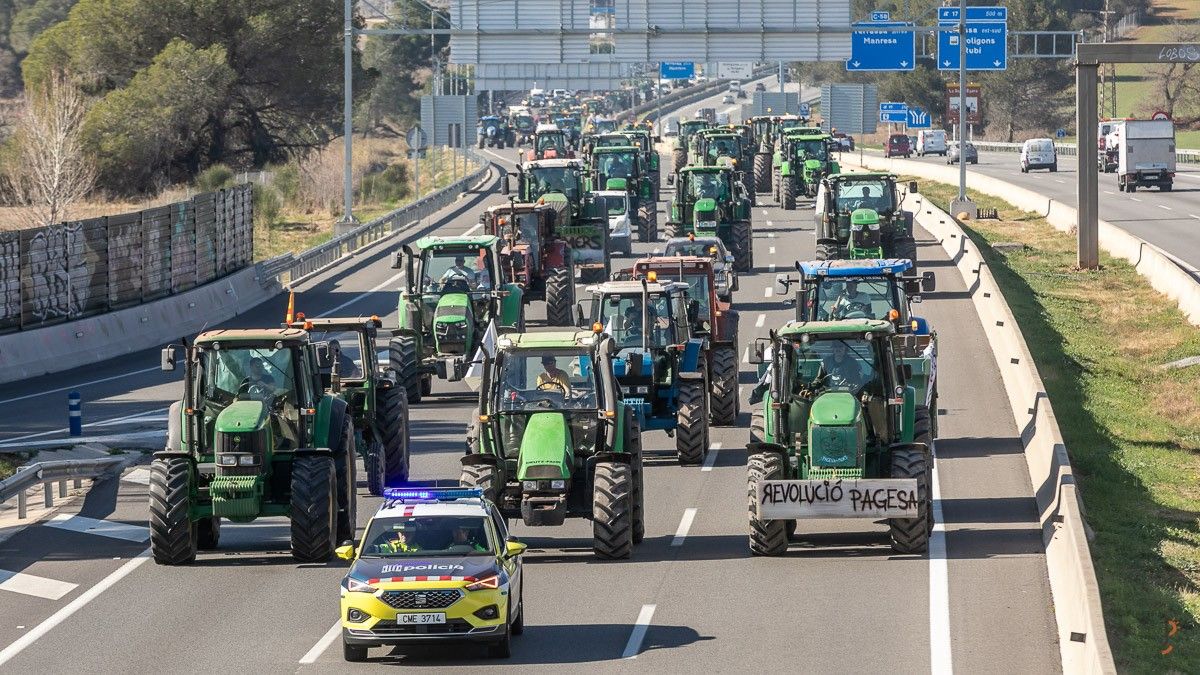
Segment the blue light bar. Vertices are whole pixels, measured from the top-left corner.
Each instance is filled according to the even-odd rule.
[[[406,501],[452,501],[460,499],[482,499],[484,490],[480,488],[385,488],[383,496],[388,500],[405,502]]]

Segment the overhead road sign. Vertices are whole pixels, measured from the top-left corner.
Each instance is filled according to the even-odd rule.
[[[718,79],[730,79],[743,80],[748,79],[752,76],[753,70],[753,63],[749,62],[723,62],[718,63]]]
[[[965,69],[970,70],[1006,70],[1008,54],[1007,45],[1007,9],[1003,7],[968,7],[965,27],[966,55]],[[939,23],[937,57],[938,70],[958,70],[960,50],[958,27],[959,16],[958,8],[939,8]]]
[[[660,64],[660,78],[669,80],[680,79],[690,79],[695,77],[695,66],[694,62],[671,62],[665,61]]]
[[[928,129],[932,128],[931,118],[928,112],[916,107],[912,107],[907,110],[907,115],[906,126],[910,129]]]
[[[908,108],[906,103],[888,102],[882,102],[879,104],[880,116],[880,121],[887,123],[898,123],[903,124],[907,122],[908,118]]]
[[[853,24],[855,29],[851,36],[851,58],[846,61],[846,70],[851,71],[914,71],[916,58],[915,41],[915,33],[907,31],[870,30],[873,28],[913,27],[911,22],[894,22],[879,21]]]
[[[811,108],[810,104],[806,103],[800,103],[798,113],[800,117],[807,118],[811,116]]]
[[[900,102],[881,102],[879,105],[880,112],[898,111],[901,112],[905,111],[908,107],[906,103]]]
[[[886,22],[890,21],[890,12],[884,11],[873,11],[871,17],[871,22]]]

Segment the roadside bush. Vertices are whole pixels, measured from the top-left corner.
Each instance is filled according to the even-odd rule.
[[[196,179],[196,186],[199,191],[204,192],[212,192],[230,186],[233,182],[235,175],[232,169],[223,164],[215,164],[206,169],[199,174]]]
[[[387,202],[398,202],[408,197],[411,192],[408,167],[400,163],[394,163],[377,173],[373,173],[364,177],[361,190],[363,197],[370,201]]]
[[[269,185],[252,184],[252,203],[255,228],[268,227],[278,222],[282,207],[282,200],[277,190]]]

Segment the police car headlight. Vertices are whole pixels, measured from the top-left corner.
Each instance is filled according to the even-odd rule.
[[[498,573],[494,573],[466,586],[466,589],[470,591],[487,590],[498,588],[502,580]]]
[[[375,593],[378,589],[366,582],[360,581],[351,577],[344,577],[342,584],[343,588],[349,592],[370,593]]]

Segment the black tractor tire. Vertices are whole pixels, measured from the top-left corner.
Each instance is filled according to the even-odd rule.
[[[383,440],[382,444],[383,458],[382,462],[385,487],[401,485],[408,481],[411,467],[409,410],[404,388],[397,386],[379,390],[377,396],[379,407],[379,417]]]
[[[547,323],[552,326],[572,326],[574,323],[572,315],[572,310],[574,303],[574,281],[572,269],[568,266],[555,268],[549,271],[545,286],[546,310]]]
[[[427,374],[420,377],[420,386],[419,390],[422,397],[430,396],[432,392],[432,375]]]
[[[593,513],[593,551],[597,557],[605,559],[622,559],[631,556],[633,541],[633,477],[631,468],[628,464],[616,462],[597,462],[594,471]]]
[[[480,409],[477,405],[472,411],[471,416],[468,421],[466,441],[466,453],[469,455],[479,453],[480,420],[479,422]]]
[[[675,431],[675,441],[678,460],[681,465],[698,465],[703,463],[709,448],[709,440],[707,394],[703,381],[680,381],[677,395],[678,399],[677,421]]]
[[[715,347],[710,351],[709,362],[711,392],[710,399],[712,426],[735,426],[740,410],[740,400],[738,388],[738,354],[735,345],[723,344]]]
[[[503,482],[497,467],[491,464],[472,464],[463,466],[460,475],[459,484],[463,487],[482,488],[484,497],[491,501],[495,502]]]
[[[815,250],[814,259],[818,261],[835,260],[839,258],[839,247],[835,241],[831,240],[818,240]]]
[[[156,459],[151,462],[149,488],[149,525],[152,554],[156,563],[164,565],[182,565],[194,561],[198,546],[198,528],[189,518],[190,501],[191,461],[182,457],[171,457],[163,459]]]
[[[342,432],[336,445],[333,450],[337,484],[337,506],[336,539],[338,543],[354,539],[357,525],[357,489],[355,437],[350,411],[348,409],[343,419]]]
[[[368,647],[361,645],[355,645],[347,643],[343,639],[343,657],[345,662],[365,662],[368,657]]]
[[[778,203],[781,199],[781,175],[779,171],[772,170],[772,187],[771,185],[772,198]]]
[[[765,427],[765,416],[762,406],[756,408],[751,412],[750,435],[750,442],[753,443],[763,442],[766,436]]]
[[[796,206],[796,179],[789,177],[782,179],[782,194],[780,202],[781,207],[785,210],[795,210]]]
[[[891,248],[892,252],[891,258],[906,259],[911,260],[913,265],[912,270],[915,272],[918,266],[918,253],[916,240],[909,236],[900,236],[893,240]]]
[[[893,551],[903,554],[916,554],[926,552],[933,522],[930,478],[931,474],[928,451],[917,446],[898,447],[891,451],[891,478],[913,478],[917,480],[919,505],[917,517],[911,518],[889,518],[890,535]]]
[[[682,222],[668,221],[665,226],[666,230],[666,236],[669,238],[683,237],[684,227]]]
[[[629,449],[631,459],[630,463],[634,476],[633,499],[633,523],[632,540],[635,545],[639,544],[643,541],[645,532],[644,499],[644,470],[642,450],[640,424],[635,416],[630,413],[627,429],[626,445]]]
[[[747,462],[747,487],[749,530],[749,547],[752,555],[775,556],[785,553],[788,545],[787,520],[760,520],[757,516],[757,486],[759,481],[784,479],[784,457],[777,452],[757,452],[749,456]]]
[[[741,273],[750,273],[753,269],[753,236],[751,224],[747,221],[741,221],[734,224],[732,229],[734,264],[735,271]]]
[[[677,172],[686,165],[687,157],[686,149],[678,148],[674,148],[672,151],[672,160],[673,172]]]
[[[638,225],[638,240],[643,243],[657,241],[658,237],[657,208],[655,204],[640,207],[637,221]]]
[[[396,375],[398,385],[404,388],[407,393],[408,403],[415,404],[420,402],[423,394],[421,376],[418,370],[419,357],[414,337],[400,336],[390,339],[389,344],[389,365]]]
[[[333,457],[305,453],[294,458],[292,465],[291,486],[291,548],[293,559],[303,563],[322,562],[330,559],[337,544],[336,534],[337,518],[337,479]]]
[[[197,533],[197,546],[199,550],[214,550],[219,547],[220,533],[220,517],[214,516],[203,518],[196,523]]]
[[[753,163],[753,175],[754,185],[753,187],[755,192],[765,193],[771,190],[771,168],[772,156],[764,154],[756,154]]]
[[[481,135],[477,141],[477,145],[478,149],[483,149],[485,144],[485,137]]]
[[[387,484],[384,468],[385,460],[385,454],[382,443],[377,440],[372,440],[364,456],[364,470],[366,474],[368,491],[372,496],[382,496],[384,488]]]

